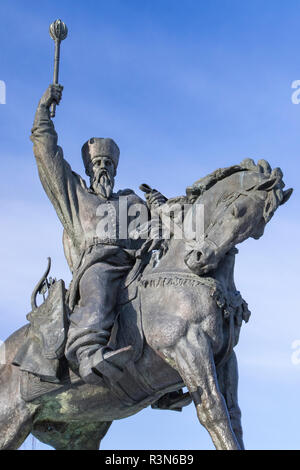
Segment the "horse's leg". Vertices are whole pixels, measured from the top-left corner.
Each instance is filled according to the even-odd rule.
[[[212,348],[208,337],[202,330],[200,325],[194,323],[188,327],[187,335],[181,337],[168,352],[164,350],[164,355],[168,362],[175,362],[177,369],[189,390],[195,404],[199,420],[209,433],[217,450],[236,450],[241,449],[231,426],[230,419],[225,401],[219,389],[213,355]]]
[[[9,364],[0,367],[0,421],[1,425],[0,436],[0,450],[14,450],[19,448],[31,431],[33,417],[37,408],[33,405],[29,405],[25,403],[20,394],[20,374],[18,368]]]
[[[38,440],[58,450],[98,450],[100,446],[100,443],[106,434],[112,422],[85,423],[81,422],[52,422],[50,420],[46,422],[35,422],[32,433]]]
[[[238,403],[238,369],[236,356],[233,350],[231,355],[224,365],[217,369],[218,382],[222,393],[225,399],[231,422],[232,427],[241,448],[244,449],[243,436],[242,426],[241,421],[241,412]]]

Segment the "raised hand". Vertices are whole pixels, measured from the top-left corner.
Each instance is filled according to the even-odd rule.
[[[168,199],[159,192],[154,190],[154,191],[145,195],[147,203],[150,208],[153,207],[158,207],[165,203],[167,200]]]
[[[40,105],[43,105],[50,109],[51,104],[54,103],[58,106],[60,102],[62,97],[63,86],[62,86],[58,84],[51,84],[46,90],[42,97],[40,101]]]

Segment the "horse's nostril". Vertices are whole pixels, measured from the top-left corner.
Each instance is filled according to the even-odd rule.
[[[202,254],[200,251],[197,251],[197,261],[199,262],[201,258]]]

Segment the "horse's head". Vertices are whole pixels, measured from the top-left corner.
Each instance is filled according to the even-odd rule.
[[[201,188],[201,195],[195,200],[194,204],[200,203],[204,205],[204,236],[196,242],[187,242],[188,253],[185,257],[185,262],[190,269],[199,275],[203,275],[216,268],[219,262],[230,249],[250,237],[257,239],[263,235],[265,226],[269,221],[277,208],[288,200],[292,193],[292,188],[284,192],[283,174],[279,168],[272,169],[266,160],[260,160],[256,166],[253,160],[247,159],[242,162],[232,173],[214,180],[212,185],[205,189]],[[192,189],[197,190],[197,182]]]

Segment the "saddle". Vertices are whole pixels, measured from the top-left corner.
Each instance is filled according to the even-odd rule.
[[[42,284],[40,280],[38,291],[35,289],[33,296],[42,293],[44,297],[44,302],[39,306],[36,305],[35,299],[31,301],[33,309],[26,317],[29,322],[28,328],[26,334],[26,340],[17,353],[12,364],[19,366],[21,370],[28,372],[38,376],[43,380],[56,383],[60,383],[62,370],[61,363],[61,359],[64,358],[64,351],[66,342],[69,323],[69,317],[70,313],[67,301],[67,291],[63,280],[54,280],[50,278],[50,282],[45,276]],[[126,308],[128,316],[133,311],[125,306],[136,299],[138,294],[138,286],[136,282],[133,285],[133,279],[131,274],[130,285],[125,281],[120,293],[118,304],[118,314],[111,335],[109,346],[113,348],[117,346],[117,336],[119,333],[122,311]],[[123,334],[122,340],[133,346],[135,352],[134,357],[136,361],[142,352],[143,334],[139,308],[138,313],[129,323],[132,326],[128,332],[128,338],[125,339]],[[120,347],[119,340],[118,341],[118,347]],[[46,290],[48,295],[45,297]],[[128,331],[128,324],[126,328]]]
[[[26,332],[26,338],[13,360],[13,364],[19,367],[22,373],[21,387],[24,399],[29,400],[66,384],[76,383],[81,380],[76,371],[71,370],[64,354],[68,331],[70,310],[68,304],[68,292],[65,287],[64,281],[48,278],[51,266],[51,261],[49,257],[47,270],[35,288],[31,298],[32,311],[26,317],[29,322]],[[132,361],[137,361],[142,354],[143,344],[143,335],[138,296],[138,284],[136,280],[143,264],[139,259],[128,279],[123,284],[119,297],[118,312],[108,345],[112,349],[117,349],[131,345],[133,350]],[[42,294],[45,301],[38,307],[36,301],[37,294]],[[124,325],[123,316],[126,309],[126,320]],[[126,335],[121,331],[126,328]]]
[[[52,283],[48,290],[49,293],[43,304],[33,309],[26,317],[29,322],[26,334],[26,340],[17,353],[12,364],[19,366],[22,371],[29,372],[39,377],[43,380],[59,384],[62,371],[61,359],[63,358],[68,326],[67,309],[65,302],[65,295],[66,291],[64,282],[60,280]]]

